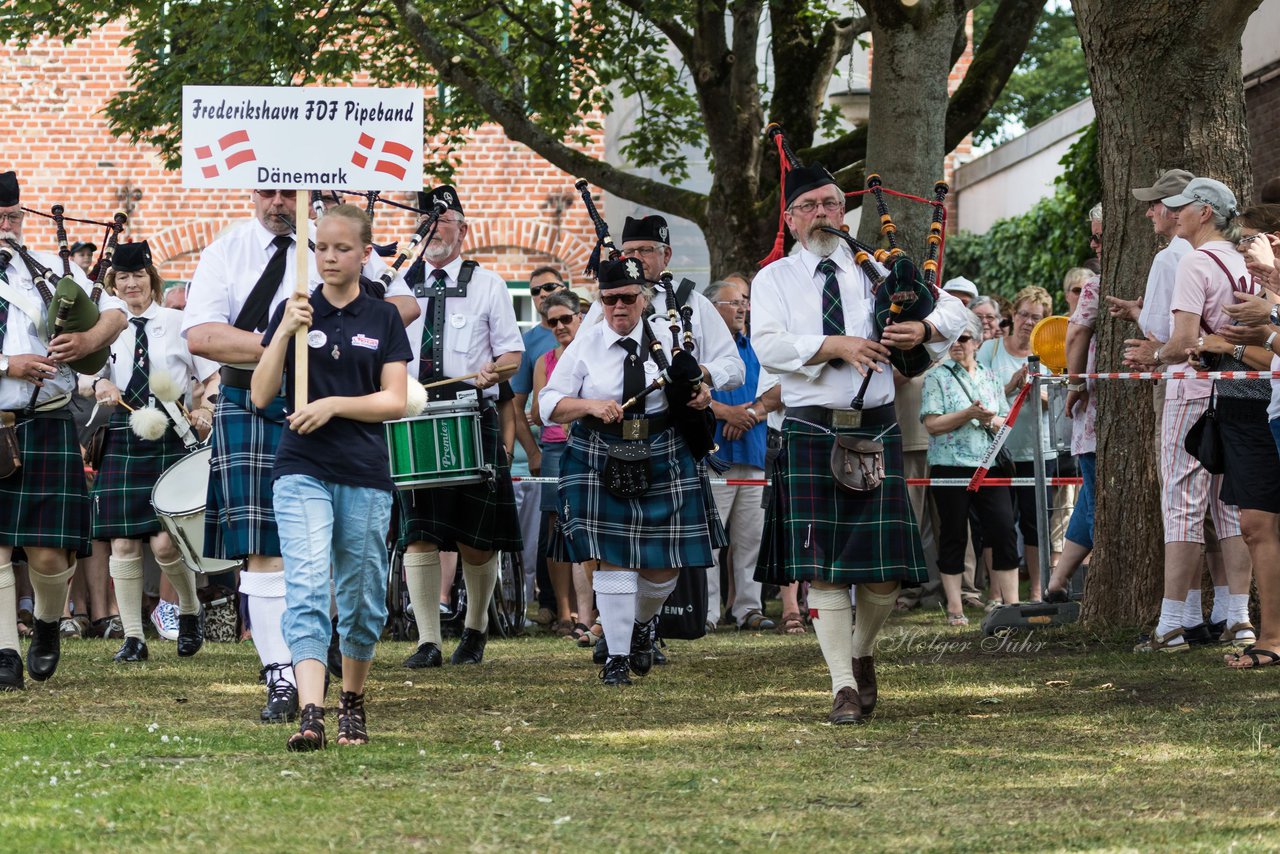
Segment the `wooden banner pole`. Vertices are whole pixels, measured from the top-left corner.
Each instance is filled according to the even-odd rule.
[[[310,253],[309,246],[309,193],[299,189],[296,194],[295,226],[295,239],[296,293],[304,296],[308,294],[308,277]],[[308,329],[300,329],[295,333],[294,348],[294,411],[301,409],[308,401],[309,376],[308,371]]]

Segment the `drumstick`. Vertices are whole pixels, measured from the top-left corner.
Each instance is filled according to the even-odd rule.
[[[447,378],[424,385],[424,388],[428,389],[466,380],[478,378],[481,372],[477,372],[454,378]],[[496,371],[499,375],[509,373],[516,370],[519,364],[508,364],[497,366]]]

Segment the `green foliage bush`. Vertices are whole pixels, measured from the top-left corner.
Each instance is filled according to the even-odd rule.
[[[984,234],[976,235],[964,232],[947,236],[943,277],[965,276],[975,282],[982,293],[1010,297],[1025,285],[1040,285],[1054,295],[1056,311],[1063,309],[1062,279],[1066,271],[1092,255],[1089,245],[1088,212],[1101,198],[1100,178],[1097,165],[1097,132],[1095,123],[1087,129],[1062,158],[1063,173],[1055,180],[1055,194],[1042,200],[1024,214],[999,220]]]

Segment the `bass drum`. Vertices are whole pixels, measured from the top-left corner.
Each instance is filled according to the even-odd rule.
[[[185,562],[195,573],[216,574],[238,567],[241,562],[203,557],[205,514],[212,448],[206,446],[196,450],[163,472],[153,488],[152,503],[163,529],[170,535]]]

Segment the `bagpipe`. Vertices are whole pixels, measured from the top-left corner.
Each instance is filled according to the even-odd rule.
[[[943,181],[935,182],[933,200],[894,191],[884,187],[878,174],[867,175],[865,190],[845,193],[846,197],[855,197],[869,193],[874,196],[880,223],[880,233],[888,248],[872,247],[860,242],[845,230],[824,226],[823,230],[839,237],[848,244],[858,265],[872,282],[874,340],[879,341],[886,327],[896,322],[925,320],[935,309],[939,291],[937,284],[942,265],[942,255],[945,238],[945,200],[949,186]],[[885,202],[885,194],[931,205],[933,211],[927,243],[928,257],[918,268],[898,244],[896,226]],[[890,348],[890,363],[903,375],[913,377],[923,373],[933,361],[923,343],[908,350]],[[801,168],[801,163],[789,146],[779,125],[771,123],[766,132],[777,148],[783,187],[781,205],[785,213],[785,175],[791,170]],[[760,263],[762,267],[782,257],[784,224],[780,213],[778,236],[772,252]],[[870,378],[869,372],[855,401],[861,402]],[[878,264],[887,269],[881,274]]]
[[[59,276],[33,256],[24,245],[11,238],[5,238],[0,249],[0,269],[7,267],[15,253],[25,264],[46,307],[45,324],[50,340],[60,334],[89,331],[98,321],[100,314],[96,299],[102,289],[96,285],[93,295],[86,293],[70,274]],[[92,374],[100,370],[109,356],[109,346],[93,352],[76,361],[67,364],[78,373]]]
[[[692,307],[679,303],[670,271],[663,271],[658,283],[664,287],[666,312],[672,337],[672,355],[670,360],[646,319],[641,323],[644,342],[659,369],[658,375],[645,389],[622,405],[624,411],[638,404],[655,391],[662,389],[667,400],[669,413],[696,460],[701,460],[714,450],[715,420],[709,409],[698,410],[686,405],[701,392],[702,370],[693,354],[696,346],[692,329]],[[597,243],[587,267],[587,274],[596,275],[602,251],[607,252],[609,260],[616,260],[623,255],[613,242],[608,226],[595,207],[587,181],[581,179],[574,185],[581,195],[597,236]]]

